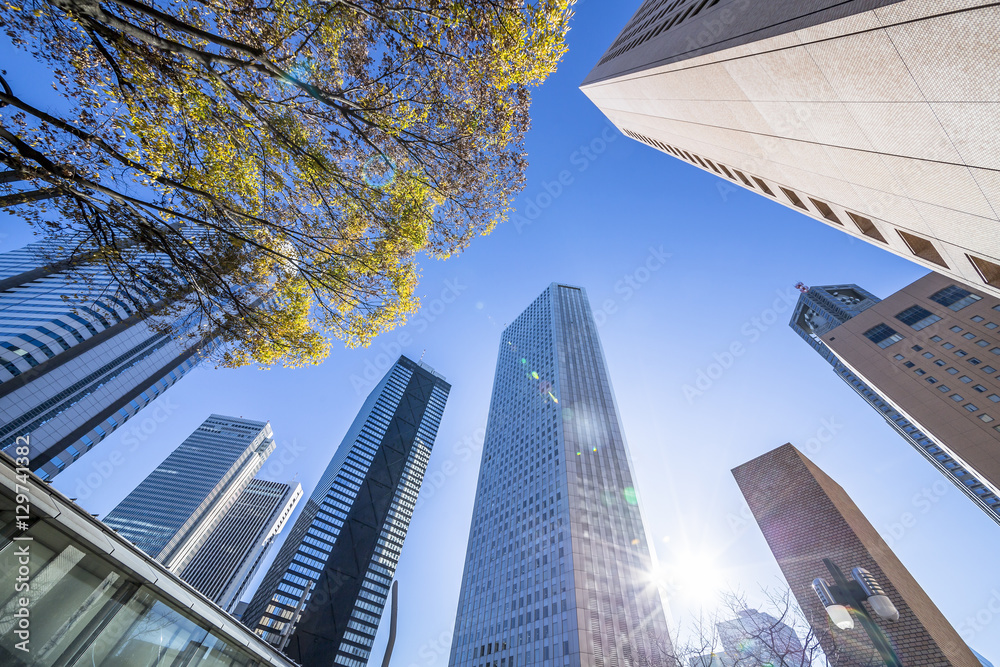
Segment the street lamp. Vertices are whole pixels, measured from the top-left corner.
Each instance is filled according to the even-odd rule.
[[[841,569],[827,558],[823,560],[835,582],[832,587],[822,578],[814,579],[812,586],[834,624],[843,631],[854,628],[854,616],[856,615],[887,667],[902,667],[902,664],[884,633],[874,622],[861,602],[867,600],[876,614],[883,619],[894,621],[899,620],[899,612],[874,576],[864,568],[856,567],[851,570],[852,581],[848,581]]]

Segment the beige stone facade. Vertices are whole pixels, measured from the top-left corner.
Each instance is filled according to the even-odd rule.
[[[1000,5],[982,0],[647,0],[581,87],[584,92],[626,135],[882,248],[1000,296]]]
[[[900,620],[893,622],[875,617],[876,623],[885,633],[903,665],[919,665],[923,667],[979,667],[980,663],[952,626],[841,487],[791,445],[787,444],[732,470],[734,475],[796,599],[817,632],[825,653],[834,667],[858,667],[882,664],[861,624],[850,630],[831,629],[825,609],[810,586],[816,577],[834,583],[822,559],[829,558],[849,576],[852,567],[863,567],[873,574],[900,612]]]
[[[1000,300],[982,291],[973,291],[973,295],[983,297],[955,311],[930,297],[956,284],[951,278],[931,273],[892,295],[821,336],[822,341],[849,367],[994,492],[1000,491]],[[914,306],[922,308],[941,320],[928,324],[918,324],[919,330],[896,317]],[[878,325],[887,325],[903,338],[884,347],[864,335]]]

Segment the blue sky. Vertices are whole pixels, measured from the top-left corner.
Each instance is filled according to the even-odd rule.
[[[601,324],[600,331],[633,459],[646,524],[662,566],[679,580],[665,592],[673,623],[684,622],[711,600],[697,591],[709,587],[740,587],[753,599],[761,586],[781,586],[779,571],[729,472],[731,468],[788,441],[798,445],[851,495],[941,609],[978,651],[996,661],[1000,652],[1000,576],[984,556],[1000,548],[1000,530],[912,450],[787,327],[796,281],[819,285],[854,281],[882,298],[923,275],[924,269],[620,135],[577,87],[637,7],[640,0],[580,3],[569,39],[570,51],[558,72],[534,95],[527,188],[518,201],[518,222],[503,225],[455,259],[423,262],[423,309],[406,328],[382,335],[368,350],[335,350],[320,368],[262,371],[200,368],[57,478],[54,485],[103,517],[211,412],[271,420],[279,446],[261,475],[283,481],[295,477],[309,494],[368,392],[400,352],[427,361],[454,385],[397,574],[400,584],[399,628],[393,664],[403,667],[442,667],[447,663],[500,331],[553,280],[585,286]],[[3,217],[2,251],[30,241],[30,232],[12,218]],[[727,367],[702,382],[702,394],[685,393],[714,362]],[[373,654],[379,663],[388,627],[384,622]],[[694,583],[679,575],[697,565]],[[735,342],[741,344],[741,356],[726,357]]]

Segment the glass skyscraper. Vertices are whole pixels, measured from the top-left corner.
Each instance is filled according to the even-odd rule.
[[[215,415],[211,415],[121,502],[104,519],[105,523],[173,572],[180,574],[185,568],[223,518],[275,448],[271,426],[266,422]]]
[[[47,264],[55,241],[43,241],[0,255],[0,448],[10,453],[17,437],[30,434],[32,471],[49,480],[160,395],[195,366],[211,344],[198,339],[180,341],[168,333],[154,331],[136,313],[142,308],[156,307],[156,296],[151,293],[136,294],[118,287],[106,269],[91,265],[70,269],[57,263]]]
[[[232,612],[246,591],[275,539],[282,529],[302,496],[301,484],[292,485],[255,478],[251,480],[181,574],[181,577],[225,610]]]
[[[0,665],[11,667],[291,667],[296,665],[213,605],[207,598],[37,476],[20,467],[5,454],[0,454]],[[24,515],[24,494],[33,499]]]
[[[401,356],[366,400],[243,615],[241,620],[269,643],[283,649],[290,658],[309,666],[333,665],[364,667],[367,662],[451,386],[429,367]]]
[[[637,501],[633,472],[595,321],[583,289],[554,283],[504,331],[499,353],[450,660],[451,667],[556,667],[668,664],[660,648],[670,651],[665,613],[652,572],[651,556]]]

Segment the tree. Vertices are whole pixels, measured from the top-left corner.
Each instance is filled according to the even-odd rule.
[[[366,343],[416,310],[417,254],[446,258],[505,219],[524,178],[523,136],[529,125],[530,90],[552,73],[563,54],[573,0],[177,0],[3,0],[0,17],[10,41],[51,68],[63,109],[35,101],[37,90],[15,90],[0,76],[0,203],[61,243],[53,260],[68,265],[97,261],[126,289],[155,292],[162,323],[186,313],[189,335],[218,334],[227,345],[223,365],[316,363],[327,355],[329,332],[354,345]]]
[[[679,625],[673,632],[674,642],[665,637],[656,642],[660,664],[671,667],[826,667],[839,665],[841,640],[830,630],[825,617],[814,625],[797,604],[788,588],[777,590],[763,588],[762,595],[764,603],[763,614],[751,609],[745,595],[733,592],[724,595],[720,606],[714,613],[694,619],[686,625]],[[722,625],[734,626],[739,637],[735,650],[730,646],[717,650]],[[872,646],[868,659],[861,664],[852,656],[850,664],[855,667],[883,667],[876,649]],[[654,663],[649,659],[635,663],[637,667],[644,667]],[[824,653],[821,641],[834,648]],[[788,628],[797,636],[791,641]]]

